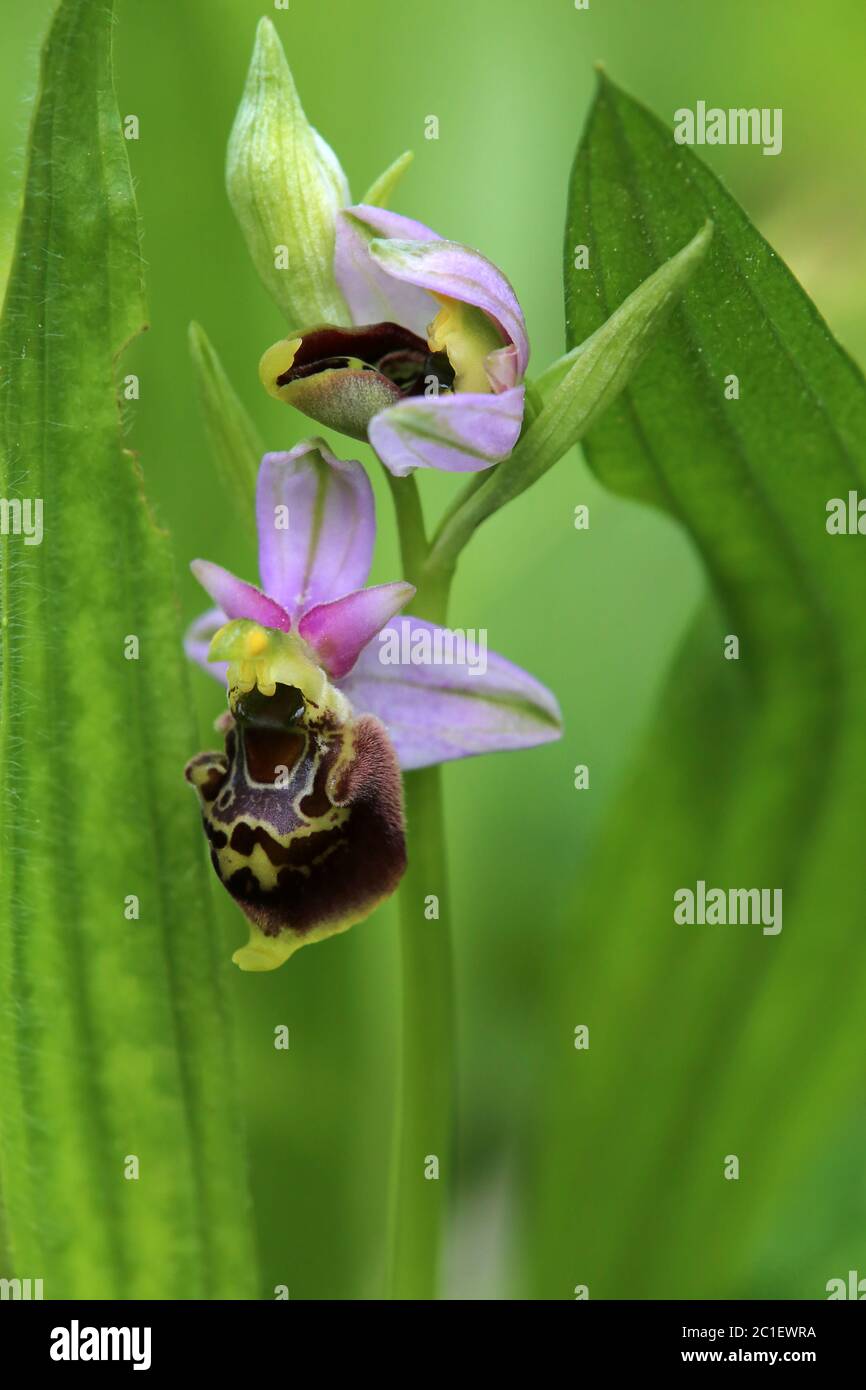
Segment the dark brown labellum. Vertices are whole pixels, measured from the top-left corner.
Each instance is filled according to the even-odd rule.
[[[384,323],[344,328],[327,325],[303,331],[298,337],[274,346],[262,359],[262,376],[268,391],[318,422],[364,441],[371,419],[382,410],[406,398],[425,394],[434,382],[436,395],[451,390],[455,374],[445,353],[431,353],[426,341],[398,324]],[[290,357],[289,365],[282,368],[282,360]]]
[[[339,932],[363,919],[397,887],[406,863],[401,778],[395,753],[381,723],[372,716],[314,725],[306,719],[303,697],[291,687],[278,685],[274,697],[255,691],[239,700],[226,736],[224,752],[200,753],[186,767],[186,777],[197,790],[214,871],[252,923],[251,943],[234,957],[244,969],[272,969],[302,944]]]

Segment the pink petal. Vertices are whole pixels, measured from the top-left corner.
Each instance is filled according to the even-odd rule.
[[[291,620],[285,609],[254,586],[247,583],[216,564],[198,558],[192,562],[190,567],[197,580],[229,619],[249,619],[268,627],[288,632],[291,627]]]
[[[495,392],[502,393],[511,389],[517,385],[520,376],[518,351],[515,345],[511,344],[494,352],[490,353],[484,364],[487,375]]]
[[[332,602],[318,605],[307,612],[300,620],[298,632],[314,649],[328,674],[335,679],[341,679],[351,670],[363,649],[389,620],[415,593],[414,586],[403,581],[356,591]]]
[[[467,661],[442,664],[411,659],[425,641],[432,654],[437,633],[447,652],[448,631],[408,615],[388,624],[363,652],[353,672],[341,686],[357,713],[372,712],[384,722],[404,770],[486,753],[537,746],[561,737],[561,713],[554,695],[534,677],[494,652],[484,652],[486,670],[480,670],[481,648],[469,652]],[[395,650],[401,659],[392,661]]]
[[[384,272],[369,253],[371,237],[397,238],[420,242],[437,240],[436,234],[422,224],[387,210],[364,205],[357,205],[338,214],[336,228],[335,275],[356,325],[395,321],[426,339],[428,325],[440,307],[424,290],[403,283]]]
[[[369,255],[385,274],[408,285],[467,303],[481,309],[496,322],[508,343],[513,343],[517,350],[518,380],[524,376],[528,364],[529,348],[524,317],[513,288],[499,269],[478,252],[455,242],[408,239],[378,239],[370,243]]]
[[[524,390],[522,386],[498,394],[465,393],[432,397],[413,397],[383,411],[374,417],[369,426],[369,440],[379,457],[393,475],[403,477],[420,467],[459,472],[476,472],[489,468],[510,453],[520,434],[523,416]]]
[[[304,441],[287,453],[266,453],[259,469],[256,504],[259,541],[259,566],[263,586],[291,615],[363,586],[369,573],[375,537],[375,506],[371,485],[360,462],[338,460],[321,438]]]

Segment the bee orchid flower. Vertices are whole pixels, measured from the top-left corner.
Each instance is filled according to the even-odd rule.
[[[477,251],[441,238],[424,225],[380,208],[361,205],[340,211],[336,219],[334,276],[353,320],[351,325],[323,324],[294,331],[267,350],[260,363],[260,376],[268,392],[323,424],[370,443],[393,475],[404,476],[419,467],[471,473],[491,467],[510,453],[521,431],[529,347],[523,315],[512,287],[499,269]]]
[[[400,477],[421,466],[468,473],[489,468],[510,453],[521,432],[529,348],[523,316],[514,291],[501,271],[477,251],[440,237],[425,225],[380,207],[411,156],[396,161],[358,205],[352,206],[348,182],[335,152],[308,122],[273,23],[261,20],[246,85],[229,142],[226,173],[228,193],[259,274],[292,330],[263,354],[259,372],[267,391],[321,424],[371,444],[392,473]]]
[[[202,559],[191,569],[216,605],[193,624],[184,643],[189,657],[228,685],[229,711],[220,721],[226,749],[197,755],[185,773],[198,794],[214,870],[250,921],[250,943],[233,957],[243,969],[270,969],[280,964],[300,946],[341,931],[364,918],[395,889],[406,864],[400,771],[490,751],[534,746],[560,736],[560,716],[555,697],[530,675],[491,652],[481,664],[446,630],[398,613],[414,596],[413,586],[400,582],[365,588],[376,535],[372,488],[360,462],[338,460],[321,440],[308,440],[288,452],[264,455],[256,488],[261,589]]]

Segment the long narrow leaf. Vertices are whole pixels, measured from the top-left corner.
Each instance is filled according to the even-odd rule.
[[[801,1249],[808,1238],[808,1210],[821,1196],[821,1166],[841,1145],[862,1095],[863,1000],[866,987],[866,880],[860,870],[866,754],[866,558],[861,537],[828,534],[827,502],[863,489],[866,472],[866,385],[794,279],[710,172],[644,109],[603,79],[573,171],[566,242],[568,339],[575,345],[705,217],[713,219],[715,236],[705,265],[624,395],[588,438],[587,456],[600,479],[617,492],[662,507],[685,526],[703,560],[718,612],[702,620],[676,669],[643,759],[580,893],[560,973],[560,1012],[551,1018],[552,1073],[540,1148],[533,1291],[566,1298],[580,1282],[596,1297],[820,1296],[833,1273],[792,1259],[782,1271],[767,1264],[771,1248]],[[783,890],[781,931],[766,934],[762,925],[676,924],[674,893],[702,881],[709,887]],[[836,1232],[851,1269],[862,1259],[862,1232]],[[576,1052],[568,1040],[581,1022],[590,1026],[590,1048]],[[589,246],[589,270],[574,269],[573,247]],[[725,659],[725,638],[739,638],[739,659]],[[851,1199],[863,1178],[852,1166],[846,1174]],[[724,1174],[729,1156],[740,1160],[739,1178]]]
[[[63,0],[45,48],[31,138],[23,214],[0,333],[0,434],[4,517],[42,514],[42,536],[5,534],[0,542],[2,658],[0,845],[0,1179],[10,1275],[43,1279],[45,1298],[249,1296],[256,1286],[226,1010],[221,989],[225,955],[212,933],[208,877],[181,768],[193,745],[167,544],[145,507],[135,461],[121,446],[118,354],[144,324],[138,225],[111,73],[112,6],[104,0]]]

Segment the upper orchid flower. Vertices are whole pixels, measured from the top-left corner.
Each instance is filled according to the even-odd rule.
[[[440,237],[424,225],[381,208],[410,155],[399,160],[377,181],[363,202],[354,207],[338,157],[307,120],[274,26],[263,18],[228,149],[226,186],[258,272],[288,321],[290,332],[263,355],[259,372],[268,391],[320,423],[372,444],[387,467],[399,477],[423,466],[467,473],[488,468],[509,454],[521,433],[528,348],[524,318],[512,288],[502,273],[478,252]]]
[[[501,272],[478,252],[441,238],[422,224],[376,207],[360,205],[337,214],[335,276],[352,318],[352,327],[329,323],[296,330],[267,350],[260,364],[261,379],[270,393],[323,424],[370,443],[393,474],[401,477],[419,467],[468,472],[487,469],[510,453],[520,433],[523,416],[525,374],[529,351],[524,319],[512,287]]]
[[[360,463],[336,460],[321,440],[311,440],[286,453],[265,454],[259,473],[257,499],[261,590],[208,561],[193,561],[193,571],[217,605],[191,626],[186,642],[187,654],[229,685],[230,705],[225,754],[203,753],[191,761],[186,774],[198,791],[216,872],[251,920],[251,942],[234,957],[244,969],[272,969],[298,947],[358,922],[395,888],[405,864],[399,767],[412,768],[488,751],[532,746],[559,737],[559,710],[553,695],[526,673],[485,649],[482,663],[476,650],[435,625],[396,615],[415,593],[408,583],[364,587],[376,538],[372,489]]]

